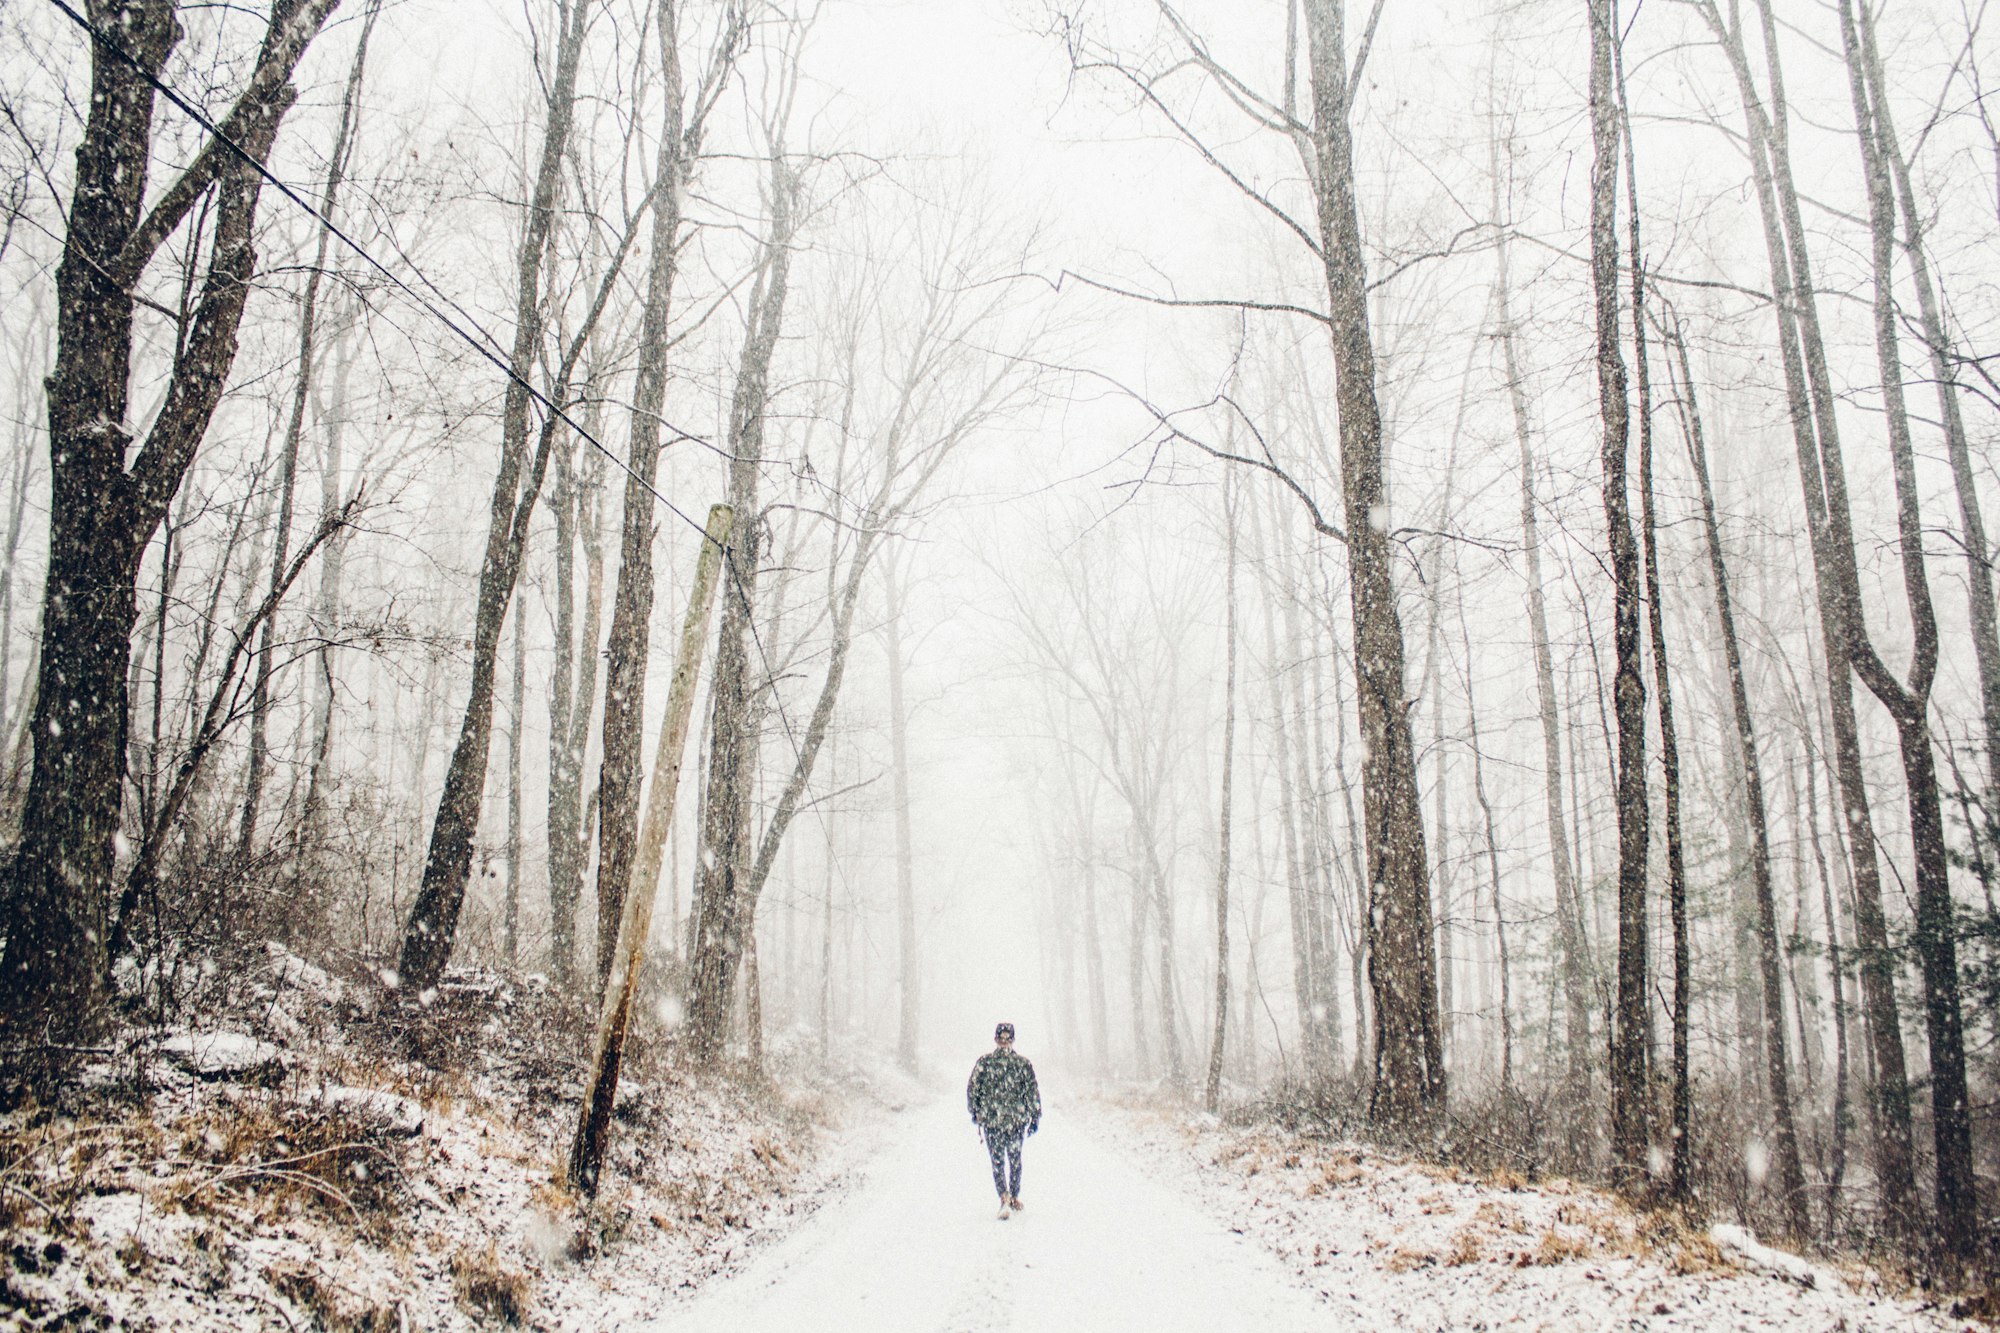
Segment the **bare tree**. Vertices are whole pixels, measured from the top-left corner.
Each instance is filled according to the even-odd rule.
[[[547,312],[544,269],[557,219],[557,198],[575,110],[578,75],[592,0],[558,0],[556,62],[545,103],[543,128],[529,204],[516,257],[515,324],[502,411],[501,459],[493,489],[488,537],[481,569],[473,627],[471,688],[434,821],[422,885],[410,911],[400,962],[401,973],[416,992],[436,984],[450,955],[471,866],[472,846],[480,818],[489,756],[500,640],[546,463],[546,454],[528,458],[530,382],[541,347]],[[567,396],[560,388],[552,401],[563,403]],[[246,805],[245,831],[252,817]]]
[[[67,1061],[64,1052],[97,1023],[129,719],[128,683],[139,563],[199,448],[228,380],[255,265],[252,238],[264,164],[295,95],[288,81],[337,0],[275,0],[247,82],[186,169],[146,207],[160,75],[183,33],[175,0],[109,0],[92,8],[91,89],[57,278],[57,353],[48,387],[52,504],[41,654],[32,726],[34,758],[22,814],[22,837],[11,866],[11,923],[0,965],[0,1034],[17,1072],[30,1077]],[[153,259],[213,189],[209,254],[197,304],[177,337],[178,354],[152,426],[134,452],[129,412],[139,285]]]
[[[726,5],[706,69],[692,91],[685,86],[681,60],[681,0],[657,0],[655,20],[661,69],[663,113],[654,172],[651,254],[645,287],[625,471],[618,568],[607,653],[598,802],[597,973],[599,984],[609,975],[630,874],[637,833],[645,678],[654,588],[652,548],[657,496],[653,487],[659,460],[671,344],[670,325],[680,251],[688,222],[684,213],[710,117],[731,78],[746,39],[748,18],[740,3]],[[737,507],[750,528],[749,510]],[[725,568],[725,594],[733,573]]]
[[[1648,1135],[1647,954],[1646,876],[1649,820],[1645,752],[1645,688],[1641,665],[1641,561],[1630,518],[1627,472],[1630,409],[1619,332],[1619,265],[1616,212],[1621,126],[1614,80],[1615,21],[1612,0],[1587,0],[1591,34],[1590,108],[1593,140],[1591,243],[1604,502],[1614,590],[1614,708],[1617,720],[1616,803],[1619,854],[1617,981],[1610,1064],[1612,1146],[1620,1184],[1629,1191],[1639,1189],[1645,1180]]]
[[[381,8],[379,0],[370,0],[347,79],[319,206],[320,219],[312,264],[308,271],[300,305],[296,379],[279,464],[279,506],[272,539],[271,580],[274,587],[288,564],[300,451],[317,356],[319,291],[328,266],[333,219],[338,207],[340,191],[353,149],[358,97],[362,86],[369,43]],[[268,718],[277,616],[266,617],[258,647],[246,763],[246,786],[239,835],[239,856],[249,856],[259,815],[266,762]]]
[[[1874,1067],[1877,1116],[1876,1166],[1886,1217],[1898,1227],[1909,1220],[1915,1191],[1909,1088],[1877,853],[1852,690],[1860,609],[1853,546],[1835,526],[1823,451],[1838,445],[1823,438],[1832,428],[1832,393],[1819,340],[1802,219],[1782,137],[1783,85],[1772,85],[1769,110],[1757,87],[1735,10],[1726,20],[1711,0],[1691,0],[1728,58],[1743,106],[1753,180],[1771,277],[1787,406],[1804,497],[1819,609],[1836,766],[1853,874],[1863,997]],[[1773,29],[1766,37],[1773,75],[1777,71]]]
[[[1869,89],[1869,61],[1857,32],[1852,0],[1841,0],[1838,10],[1869,205],[1874,327],[1896,501],[1900,560],[1913,640],[1907,680],[1898,680],[1878,656],[1860,613],[1858,587],[1853,590],[1856,669],[1896,722],[1902,756],[1915,862],[1915,943],[1924,989],[1929,1055],[1938,1229],[1943,1248],[1956,1259],[1970,1258],[1980,1242],[1954,909],[1943,817],[1929,717],[1939,652],[1938,629],[1923,544],[1924,532],[1910,419],[1904,390],[1893,267],[1897,234],[1895,189],[1888,160],[1886,107]],[[1851,552],[1853,542],[1838,443],[1825,428],[1820,437],[1830,516],[1837,540]],[[1779,88],[1775,36],[1767,4],[1762,4],[1774,89]],[[1982,571],[1977,584],[1990,587]]]
[[[1211,1114],[1219,1107],[1230,992],[1229,961],[1229,897],[1231,856],[1232,808],[1236,713],[1237,609],[1236,590],[1236,502],[1232,487],[1225,476],[1224,499],[1226,538],[1226,657],[1222,771],[1218,823],[1216,903],[1216,975],[1214,997],[1214,1023],[1205,1090],[1205,1105]]]

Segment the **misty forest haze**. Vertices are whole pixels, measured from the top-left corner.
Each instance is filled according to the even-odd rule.
[[[772,1111],[952,1084],[1004,1018],[1073,1117],[1166,1114],[1523,1182],[1573,1177],[1679,1227],[1732,1226],[1964,1293],[1986,1290],[2000,1162],[2000,624],[1985,514],[2000,490],[2000,55],[1984,0],[257,0],[0,0],[0,1103],[0,1223],[62,1230],[48,1191],[91,1192],[51,1127],[133,1122],[175,1045],[223,1032],[275,1088],[331,1077],[431,1106],[480,1068],[537,1107],[537,1170],[585,1215],[645,1178],[627,1082],[746,1134]],[[325,1004],[273,1028],[272,976],[324,980]],[[202,1086],[250,1069],[188,1056]]]

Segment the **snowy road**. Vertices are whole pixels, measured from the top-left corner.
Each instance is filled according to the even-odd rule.
[[[1254,1329],[1267,1333],[1340,1328],[1344,1323],[1297,1286],[1274,1260],[1173,1193],[1058,1107],[1050,1108],[1042,1132],[1028,1141],[1022,1193],[1027,1211],[999,1222],[985,1156],[960,1106],[947,1099],[908,1111],[889,1127],[882,1152],[864,1166],[850,1196],[835,1201],[732,1278],[720,1279],[648,1327],[663,1333],[799,1333],[803,1330],[868,1330],[872,1333],[1029,1333]]]

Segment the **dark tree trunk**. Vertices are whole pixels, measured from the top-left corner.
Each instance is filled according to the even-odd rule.
[[[1779,346],[1813,556],[1826,668],[1834,755],[1852,867],[1863,1000],[1875,1072],[1876,1164],[1884,1214],[1891,1226],[1904,1230],[1914,1224],[1914,1169],[1909,1086],[1894,984],[1895,960],[1889,946],[1875,834],[1869,805],[1852,687],[1859,590],[1850,595],[1854,550],[1834,529],[1817,432],[1832,431],[1832,400],[1818,343],[1799,208],[1783,140],[1783,89],[1773,85],[1770,114],[1757,92],[1740,28],[1706,2],[1702,15],[1730,61],[1744,106],[1752,168],[1774,291]]]
[[[1205,1089],[1205,1106],[1212,1115],[1219,1109],[1229,1006],[1229,891],[1230,883],[1234,746],[1236,721],[1235,700],[1237,653],[1236,559],[1237,555],[1235,499],[1224,479],[1227,544],[1225,581],[1226,633],[1225,707],[1218,842],[1216,901],[1216,957],[1214,1022]]]
[[[94,7],[97,29],[116,37],[92,42],[92,92],[77,156],[68,227],[57,275],[57,350],[48,390],[51,471],[49,559],[33,729],[34,754],[10,878],[9,927],[0,968],[0,1042],[16,1054],[12,1074],[36,1081],[66,1065],[66,1054],[98,1021],[129,724],[128,684],[139,561],[192,461],[228,380],[254,267],[252,237],[264,163],[294,97],[289,77],[337,0],[275,0],[251,81],[219,126],[248,162],[211,140],[177,181],[142,214],[152,150],[153,85],[182,31],[171,0],[127,0]],[[160,246],[212,186],[216,191],[213,238],[200,296],[152,429],[129,467],[128,393],[133,353],[134,286]]]
[[[1874,327],[1897,506],[1900,555],[1914,642],[1908,682],[1896,680],[1876,654],[1861,616],[1858,586],[1850,577],[1856,669],[1895,719],[1902,754],[1915,860],[1915,942],[1923,984],[1930,1063],[1938,1232],[1943,1248],[1959,1260],[1970,1257],[1980,1242],[1954,911],[1941,800],[1929,723],[1930,699],[1939,653],[1938,632],[1923,548],[1923,523],[1899,345],[1893,271],[1897,211],[1880,108],[1874,104],[1850,0],[1840,0],[1839,13],[1870,208]],[[1837,441],[1824,431],[1821,438],[1830,516],[1844,548],[1852,552],[1852,535]],[[1766,42],[1774,40],[1766,7]]]
[[[1591,252],[1595,298],[1596,362],[1602,437],[1603,494],[1614,589],[1614,656],[1613,704],[1617,723],[1616,803],[1619,841],[1617,979],[1610,1058],[1612,1144],[1619,1184],[1630,1192],[1643,1186],[1647,1168],[1647,928],[1646,873],[1650,813],[1646,791],[1645,690],[1641,664],[1641,561],[1630,518],[1627,471],[1629,428],[1626,376],[1618,332],[1620,301],[1615,207],[1620,147],[1620,125],[1613,78],[1614,21],[1611,0],[1588,0],[1592,53],[1590,100],[1593,140]]]
[[[1873,11],[1865,4],[1857,8],[1859,51],[1849,51],[1850,65],[1859,66],[1865,81],[1865,102],[1873,107],[1878,168],[1888,168],[1902,219],[1902,246],[1916,291],[1921,330],[1936,388],[1940,416],[1961,519],[1961,536],[1967,562],[1969,618],[1978,673],[1986,751],[1989,811],[2000,798],[2000,612],[1996,611],[1992,564],[1956,382],[1957,353],[1944,317],[1923,234],[1923,218],[1913,188],[1910,166],[1895,129],[1880,56],[1876,46]],[[1893,231],[1896,211],[1891,207],[1876,225]],[[1880,185],[1886,195],[1889,181]]]
[[[730,567],[723,571],[724,612],[720,626],[711,695],[710,756],[702,824],[702,866],[687,1007],[687,1036],[691,1052],[704,1063],[719,1059],[726,1045],[739,965],[747,934],[754,929],[754,890],[750,886],[752,843],[750,791],[760,734],[751,703],[760,684],[753,676],[752,650],[759,557],[757,492],[764,455],[770,371],[787,304],[796,182],[781,163],[773,162],[773,212],[733,395],[728,441],[731,460],[729,502],[743,518]]]
[[[1691,366],[1678,324],[1671,331],[1679,366],[1686,438],[1700,499],[1707,552],[1728,675],[1736,755],[1745,798],[1750,839],[1750,861],[1757,926],[1759,975],[1761,980],[1762,1040],[1766,1064],[1766,1089],[1776,1129],[1778,1181],[1787,1222],[1795,1236],[1805,1236],[1809,1229],[1789,1077],[1781,977],[1782,965],[1771,864],[1767,807],[1743,662]]]
[[[1355,197],[1343,0],[1306,0],[1319,240],[1328,290],[1339,424],[1340,456],[1360,718],[1364,740],[1363,800],[1368,860],[1370,974],[1374,998],[1374,1074],[1370,1102],[1371,1116],[1388,1123],[1412,1123],[1443,1110],[1446,1095],[1426,852],[1406,691],[1403,629],[1396,602],[1384,485],[1382,436],[1360,226]]]
[[[550,744],[547,824],[551,973],[557,988],[568,992],[575,984],[576,923],[589,846],[583,799],[584,763],[596,701],[598,647],[602,617],[604,560],[595,473],[581,473],[572,460],[562,460],[552,507],[556,532],[556,582],[555,664],[550,690]],[[580,541],[584,559],[581,626],[576,625],[576,554]],[[594,411],[586,422],[595,431]]]
[[[664,120],[659,135],[654,176],[662,191],[653,216],[650,261],[641,323],[626,464],[618,567],[607,651],[598,800],[597,986],[608,978],[636,851],[643,742],[643,698],[654,590],[653,547],[656,506],[653,483],[657,474],[670,345],[670,320],[682,226],[682,204],[692,173],[693,146],[687,142],[679,45],[679,0],[659,0],[656,19],[663,80]],[[722,572],[725,619],[735,599],[735,573],[726,566]],[[756,528],[754,509],[738,506],[743,531]]]
[[[450,957],[470,874],[473,843],[480,822],[489,759],[500,643],[547,460],[549,430],[531,463],[528,452],[529,377],[536,373],[545,320],[543,269],[556,221],[556,205],[576,97],[577,75],[591,0],[563,0],[562,27],[532,194],[516,259],[515,326],[502,412],[501,458],[490,501],[489,529],[478,587],[471,644],[471,680],[465,710],[439,798],[422,879],[405,927],[399,970],[412,994],[436,986]],[[558,403],[566,397],[566,383],[552,395]]]

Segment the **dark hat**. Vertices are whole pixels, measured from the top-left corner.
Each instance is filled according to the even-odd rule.
[[[996,1041],[1011,1040],[1015,1037],[1015,1029],[1013,1024],[1008,1022],[1001,1022],[996,1027],[994,1035]]]

